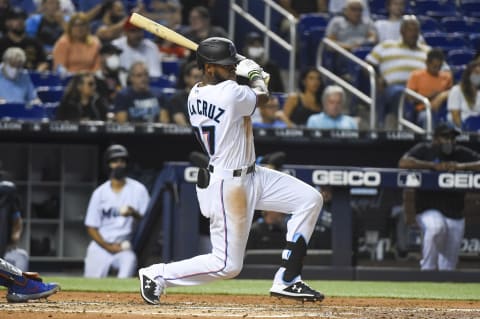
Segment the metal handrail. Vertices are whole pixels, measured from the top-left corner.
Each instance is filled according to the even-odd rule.
[[[269,56],[270,50],[270,39],[274,41],[289,52],[288,90],[292,93],[295,89],[295,70],[296,50],[295,45],[297,41],[297,32],[296,27],[298,23],[298,19],[282,7],[272,0],[261,0],[266,4],[265,15],[265,24],[260,21],[253,16],[236,3],[236,0],[230,0],[229,23],[229,35],[230,39],[234,39],[235,23],[235,13],[239,14],[245,19],[252,24],[266,35],[264,42],[265,44],[265,52],[266,56]],[[273,9],[286,18],[289,22],[290,43],[286,41],[275,33],[271,31],[271,9]]]
[[[398,111],[398,130],[402,130],[404,125],[405,126],[417,133],[422,134],[428,133],[428,134],[432,132],[432,119],[431,104],[428,98],[408,88],[405,88],[402,94],[399,102]],[[403,117],[404,106],[405,96],[409,96],[421,102],[425,105],[426,117],[426,130],[410,121],[409,121]]]
[[[370,129],[372,130],[376,128],[376,78],[373,66],[360,59],[350,52],[343,48],[333,41],[325,37],[320,43],[317,53],[317,69],[323,74],[363,101],[370,106]],[[329,47],[346,58],[356,63],[363,69],[367,71],[369,75],[370,89],[370,96],[368,96],[329,70],[322,66],[322,59],[325,46]]]

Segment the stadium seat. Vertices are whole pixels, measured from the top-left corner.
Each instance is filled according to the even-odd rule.
[[[360,46],[362,47],[358,47],[352,50],[352,53],[357,57],[361,59],[365,59],[366,56],[370,53],[373,48],[373,46]]]
[[[447,53],[446,61],[450,66],[454,66],[465,65],[472,61],[475,55],[475,51],[468,49],[458,49],[456,50],[452,50]]]
[[[480,131],[480,116],[470,116],[464,120],[462,124],[462,128],[463,130],[472,132],[476,132]]]
[[[469,17],[480,18],[480,1],[478,0],[461,0],[459,6],[459,12],[463,15]]]
[[[156,88],[175,88],[175,82],[171,81],[169,77],[165,75],[161,75],[163,76],[155,77],[150,77],[150,86]]]
[[[421,31],[422,33],[431,32],[444,32],[443,27],[440,23],[440,22],[433,18],[425,15],[418,15],[417,18],[419,20],[420,24]]]
[[[453,76],[454,83],[456,83],[460,81],[463,73],[466,68],[466,64],[462,64],[464,65],[452,65],[450,66]]]
[[[31,120],[40,120],[45,118],[45,114],[43,106],[39,105],[33,105],[28,107],[23,103],[4,103],[0,105],[0,118],[5,119]]]
[[[63,95],[65,87],[63,86],[43,86],[37,88],[37,94],[42,103],[52,103],[59,102],[61,99]]]
[[[330,15],[325,13],[309,13],[307,14],[301,14],[298,21],[298,26],[297,28],[298,34],[302,34],[306,31],[308,31],[315,28],[326,28],[327,25],[330,19]]]
[[[279,109],[283,109],[284,104],[288,96],[288,93],[282,92],[271,92],[271,95],[277,98],[279,102]]]
[[[474,33],[470,33],[468,37],[471,45],[472,49],[478,51],[476,52],[480,52],[480,33]],[[480,30],[478,31],[480,32]]]
[[[428,45],[442,49],[446,52],[456,49],[470,49],[470,45],[468,41],[464,38],[460,36],[453,34],[449,34],[441,32],[429,32],[423,34],[425,41]]]
[[[381,15],[388,16],[388,12],[386,6],[386,1],[384,0],[369,0],[369,6],[371,14]]]
[[[62,80],[60,76],[54,73],[50,72],[41,72],[37,71],[29,70],[29,74],[32,81],[35,87],[44,86],[58,86],[62,85]]]
[[[476,18],[470,18],[462,16],[458,16],[454,17],[445,17],[441,19],[441,23],[446,33],[458,33],[465,37],[473,31],[471,30],[480,31],[480,19]]]
[[[168,60],[166,61],[162,61],[162,70],[163,74],[168,75],[172,75],[176,77],[178,77],[180,72],[180,61],[178,60]]]
[[[317,53],[319,45],[322,40],[324,36],[325,31],[325,27],[315,27],[301,34],[300,35],[300,50],[299,54],[300,68],[307,66],[311,66],[316,65],[316,61]]]
[[[457,15],[457,10],[455,0],[445,0],[441,1],[437,0],[415,0],[415,6],[412,6],[412,12],[417,15],[426,15],[439,20],[444,17]]]

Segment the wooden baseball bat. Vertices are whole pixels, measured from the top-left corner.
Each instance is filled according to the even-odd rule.
[[[182,35],[169,28],[162,25],[144,16],[137,13],[133,13],[130,17],[130,23],[155,35],[161,38],[184,47],[194,51],[196,51],[198,47],[198,44],[188,39]]]

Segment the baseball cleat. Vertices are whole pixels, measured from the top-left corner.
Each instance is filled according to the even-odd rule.
[[[311,288],[305,283],[302,281],[298,281],[293,284],[289,285],[289,286],[281,284],[274,284],[270,290],[270,295],[283,298],[288,298],[300,300],[305,301],[310,301],[314,302],[317,301],[321,301],[325,298],[323,294]]]
[[[148,303],[156,305],[160,303],[160,296],[164,290],[165,286],[163,280],[159,281],[152,278],[154,277],[147,274],[146,268],[142,268],[139,270],[140,288],[141,294],[144,300]]]
[[[14,280],[12,285],[8,288],[8,292],[6,298],[8,302],[26,302],[30,300],[34,300],[48,297],[54,294],[60,290],[60,286],[56,283],[43,283],[39,277],[35,278],[35,279],[24,277],[20,280]]]

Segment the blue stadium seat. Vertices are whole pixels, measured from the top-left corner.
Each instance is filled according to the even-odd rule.
[[[425,15],[417,15],[417,19],[419,20],[420,24],[421,31],[422,33],[431,32],[444,32],[443,27],[440,23],[440,22],[433,18]]]
[[[155,77],[150,77],[150,86],[154,88],[175,88],[175,82],[171,81],[169,77],[165,75],[161,75],[163,76]]]
[[[162,70],[163,74],[168,75],[173,75],[176,77],[180,75],[180,61],[178,60],[168,60],[166,61],[162,61]]]
[[[457,11],[456,4],[455,0],[415,0],[415,6],[410,7],[415,15],[426,15],[440,20],[442,18],[448,16],[453,16],[457,15]]]
[[[429,32],[423,34],[425,41],[428,45],[442,49],[446,52],[456,49],[470,49],[470,43],[464,38],[460,36],[454,34],[450,34],[441,32]]]
[[[445,17],[441,19],[441,23],[446,33],[459,33],[463,36],[467,37],[470,32],[475,31],[480,31],[480,19],[476,18],[470,18],[462,16],[458,16],[454,17]]]
[[[471,45],[472,49],[478,51],[476,52],[480,52],[480,34],[480,30],[478,30],[479,33],[470,33],[468,37]]]
[[[28,107],[23,103],[4,103],[0,105],[0,118],[4,119],[9,118],[9,119],[28,120],[40,120],[45,118],[45,114],[43,106],[39,105],[33,105]]]
[[[54,73],[50,72],[41,72],[37,71],[29,70],[29,74],[32,81],[35,87],[44,86],[57,86],[62,85],[62,80],[60,76]]]
[[[480,18],[480,1],[478,0],[461,0],[459,6],[459,12],[463,15],[469,17],[471,17]]]
[[[452,50],[447,53],[446,61],[450,66],[454,66],[465,65],[472,61],[475,55],[475,51],[468,49],[458,49],[456,50]]]
[[[61,99],[63,95],[65,87],[63,86],[43,86],[37,88],[37,94],[42,103],[52,103],[59,102]]]
[[[373,46],[360,46],[362,47],[358,47],[352,50],[352,53],[357,57],[361,59],[365,59],[366,56],[370,53],[373,48]]]
[[[454,83],[456,83],[460,81],[463,73],[466,68],[466,64],[462,64],[464,65],[452,65],[450,66],[453,76]]]
[[[369,0],[368,3],[370,9],[370,13],[372,14],[388,16],[388,12],[386,6],[386,1],[384,0]]]
[[[317,53],[319,45],[323,38],[325,33],[325,27],[316,27],[306,31],[301,34],[299,39],[300,43],[299,56],[299,62],[300,60],[299,67],[301,68],[307,66],[311,66],[316,65],[316,61]]]
[[[480,116],[470,116],[463,121],[462,125],[462,129],[466,131],[476,132],[480,131]]]
[[[297,25],[298,34],[301,34],[314,28],[326,28],[327,25],[330,19],[330,15],[326,13],[309,13],[307,14],[301,14],[298,21],[298,27]]]
[[[279,102],[279,109],[283,109],[283,107],[288,96],[288,93],[282,92],[271,92],[271,95],[277,98]]]

